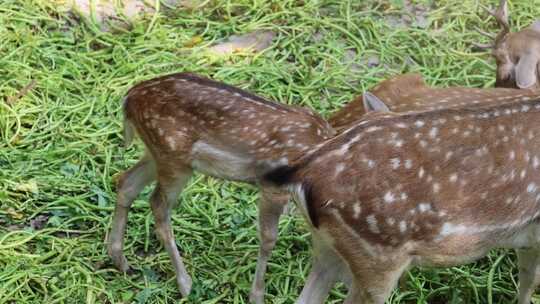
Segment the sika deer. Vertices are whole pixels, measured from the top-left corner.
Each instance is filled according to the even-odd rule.
[[[182,187],[188,180],[193,169],[212,175],[229,179],[256,182],[254,175],[255,165],[260,160],[284,157],[287,161],[301,155],[307,146],[328,138],[333,132],[320,118],[305,109],[272,103],[238,89],[190,74],[182,73],[162,77],[141,83],[130,90],[125,103],[125,137],[128,145],[136,130],[143,140],[147,148],[146,154],[139,162],[120,177],[118,184],[118,199],[108,246],[109,253],[116,267],[124,272],[130,268],[123,253],[123,241],[128,211],[132,202],[144,187],[157,179],[159,184],[151,198],[157,231],[172,259],[177,275],[177,282],[183,295],[189,294],[191,281],[176,247],[170,226],[170,211]],[[250,297],[255,303],[263,303],[264,275],[268,259],[276,240],[279,215],[287,199],[286,194],[263,188],[259,213],[261,245],[255,278]],[[410,78],[423,82],[420,75],[404,75],[382,83],[378,91],[389,100],[392,92],[401,92]],[[437,101],[444,103],[446,99],[442,98],[420,99],[411,98],[395,106],[406,110],[429,107],[425,103]],[[385,105],[375,99],[363,102],[369,110],[385,110]],[[355,121],[357,117],[347,115],[348,123]],[[361,116],[365,110],[354,114]],[[450,90],[450,95],[459,93]],[[347,121],[337,120],[342,124]]]
[[[485,8],[486,11],[495,18],[501,29],[501,31],[495,36],[479,30],[480,33],[494,39],[494,43],[490,45],[479,45],[480,48],[493,48],[492,54],[495,58],[497,64],[496,87],[506,87],[526,89],[540,89],[540,20],[536,21],[528,27],[518,32],[510,33],[510,28],[508,20],[508,6],[506,0],[500,0],[500,4],[495,12]]]
[[[140,161],[121,176],[118,183],[118,200],[116,205],[108,247],[109,253],[116,267],[124,272],[130,268],[122,251],[128,211],[133,201],[145,186],[155,180],[157,184],[150,201],[156,224],[156,233],[166,249],[175,268],[177,284],[183,296],[187,296],[191,288],[191,280],[176,246],[170,220],[171,209],[194,170],[213,176],[231,180],[256,183],[255,166],[261,160],[279,160],[286,163],[299,156],[311,146],[333,136],[334,132],[324,120],[307,109],[274,103],[236,88],[188,73],[178,73],[142,82],[130,89],[124,102],[124,137],[128,146],[136,132],[145,144],[146,152]],[[249,297],[256,303],[263,303],[264,285],[264,275],[270,253],[276,242],[279,217],[288,200],[287,193],[277,191],[271,187],[262,187],[259,205],[259,225],[261,242],[254,283]]]
[[[373,94],[381,99],[385,103],[381,106],[376,100],[371,100],[367,101],[361,96],[350,102],[330,117],[328,121],[333,128],[339,133],[350,127],[357,121],[362,118],[366,111],[380,111],[389,109],[394,112],[402,112],[422,110],[432,110],[469,105],[480,104],[487,102],[501,101],[509,98],[511,99],[528,93],[515,89],[500,88],[490,89],[459,87],[439,88],[426,85],[420,74],[403,74],[391,78],[381,82],[370,90]],[[372,108],[377,105],[379,108]]]
[[[492,249],[500,247],[517,249],[519,260],[519,304],[529,304],[535,288],[540,281],[540,133],[540,95],[533,94],[504,101],[458,108],[400,114],[392,113],[377,113],[369,116],[341,134],[315,147],[292,165],[279,166],[263,175],[262,183],[277,186],[287,186],[296,198],[299,207],[312,225],[314,248],[320,249],[306,287],[314,294],[308,303],[323,303],[325,285],[308,285],[329,279],[322,270],[334,271],[326,261],[348,270],[351,287],[345,303],[384,303],[404,270],[411,266],[446,266],[462,264],[476,260]]]

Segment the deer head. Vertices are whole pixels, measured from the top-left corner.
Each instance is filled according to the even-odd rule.
[[[497,62],[496,83],[496,87],[505,87],[525,89],[536,89],[540,88],[540,76],[539,72],[540,68],[540,20],[535,22],[528,27],[518,32],[511,33],[508,18],[508,5],[506,0],[500,0],[499,7],[494,11],[482,6],[490,15],[494,17],[500,27],[500,32],[495,36],[479,30],[480,33],[493,39],[493,43],[488,45],[477,45],[481,48],[492,48],[492,54]]]

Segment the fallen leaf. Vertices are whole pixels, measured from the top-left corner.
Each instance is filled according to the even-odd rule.
[[[234,35],[230,37],[225,41],[210,47],[209,50],[212,53],[216,55],[228,55],[232,54],[236,52],[259,52],[269,47],[276,34],[272,31],[257,31],[242,35]]]
[[[30,225],[32,229],[36,230],[40,230],[44,228],[48,221],[49,217],[50,216],[44,215],[39,215],[30,221]]]
[[[11,207],[7,209],[7,214],[12,218],[18,220],[22,219],[24,216],[25,215],[15,210],[15,209]]]
[[[189,48],[194,47],[194,46],[199,44],[203,41],[203,37],[199,35],[195,35],[197,36],[193,36],[190,40],[185,43],[184,42],[184,46]]]
[[[23,192],[31,193],[36,194],[39,192],[38,186],[36,182],[36,181],[31,179],[26,182],[22,183],[18,183],[15,187],[15,190]]]

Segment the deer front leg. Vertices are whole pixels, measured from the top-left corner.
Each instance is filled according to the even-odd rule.
[[[108,239],[108,253],[112,260],[116,268],[124,272],[129,271],[129,265],[123,253],[124,239],[129,209],[135,199],[143,189],[147,185],[155,179],[155,168],[152,160],[148,157],[144,157],[134,166],[122,174],[118,180],[117,189],[117,200],[112,221],[112,227]]]
[[[257,304],[264,304],[265,283],[264,278],[266,271],[269,258],[277,240],[279,219],[289,199],[288,195],[282,192],[278,192],[267,189],[261,189],[261,197],[259,203],[259,225],[260,245],[254,281],[250,293],[250,302]]]
[[[540,250],[535,248],[533,249],[523,249],[517,250],[519,267],[519,287],[518,304],[530,304],[532,296],[536,288],[540,282]]]
[[[156,233],[166,250],[172,262],[175,272],[177,285],[183,297],[187,297],[191,291],[192,281],[185,267],[177,247],[171,225],[171,208],[175,205],[179,194],[187,182],[191,174],[191,169],[187,169],[179,175],[179,172],[174,173],[176,174],[173,181],[169,180],[165,181],[159,180],[151,199],[151,206],[153,214],[155,218],[155,225]]]

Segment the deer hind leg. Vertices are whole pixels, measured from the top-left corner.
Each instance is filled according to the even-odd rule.
[[[172,262],[175,272],[177,285],[183,297],[187,297],[191,290],[192,281],[185,267],[181,256],[176,245],[175,239],[171,224],[171,210],[176,204],[179,195],[189,179],[192,173],[192,168],[186,167],[181,170],[175,169],[174,174],[164,174],[168,179],[158,178],[158,183],[151,197],[151,206],[155,221],[155,227],[156,233],[166,250]]]
[[[323,304],[333,286],[340,280],[348,281],[350,276],[345,264],[339,256],[314,233],[312,234],[313,242],[313,247],[312,268],[306,280],[306,284],[303,289],[296,303],[297,304]]]
[[[129,271],[129,265],[123,253],[124,239],[129,209],[136,197],[138,196],[145,186],[155,180],[155,166],[153,161],[149,156],[145,156],[135,165],[123,173],[118,180],[117,191],[117,200],[112,221],[112,226],[108,240],[108,252],[116,268],[124,272]]]
[[[257,304],[264,304],[264,297],[265,287],[264,276],[266,271],[269,258],[277,240],[279,219],[282,213],[289,200],[289,195],[283,192],[261,188],[261,197],[259,201],[259,226],[260,244],[254,281],[250,293],[250,302]]]
[[[540,282],[540,249],[536,248],[531,249],[521,249],[517,250],[519,267],[519,287],[518,304],[530,304],[532,296],[536,288]]]

